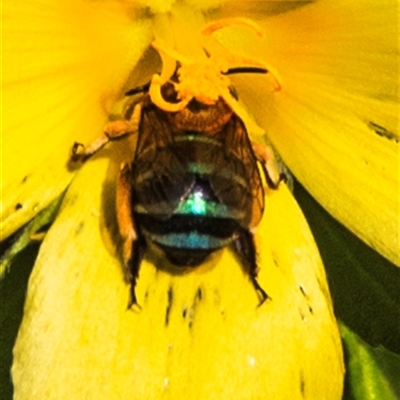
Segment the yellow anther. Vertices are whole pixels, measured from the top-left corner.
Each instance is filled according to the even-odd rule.
[[[194,98],[198,101],[204,104],[215,104],[224,89],[229,87],[230,81],[228,77],[221,74],[221,70],[218,64],[211,59],[204,59],[200,60],[195,60],[190,64],[181,66],[178,71],[179,83],[174,85],[180,99],[190,99]]]
[[[159,74],[154,74],[152,78],[151,84],[150,86],[149,93],[152,103],[161,109],[165,111],[172,112],[176,112],[181,110],[186,107],[190,100],[183,100],[177,103],[173,103],[166,101],[163,97],[161,93],[161,87],[163,83]]]

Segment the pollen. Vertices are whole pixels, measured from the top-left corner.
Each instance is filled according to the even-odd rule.
[[[175,84],[175,88],[181,101],[194,98],[198,101],[204,104],[211,105],[215,103],[224,91],[225,92],[231,84],[229,78],[221,73],[221,68],[220,64],[211,58],[195,61],[187,65],[182,65],[178,71],[179,83]]]
[[[206,52],[203,57],[189,58],[175,50],[164,46],[162,42],[156,41],[152,44],[156,50],[179,63],[177,70],[178,82],[173,82],[179,99],[179,103],[171,103],[164,100],[161,94],[161,87],[165,82],[161,79],[161,75],[156,74],[153,76],[149,92],[152,102],[165,111],[176,112],[184,109],[191,100],[195,99],[202,104],[211,105],[215,104],[218,99],[229,93],[230,80],[227,76],[223,74],[229,67],[224,59],[206,55]]]

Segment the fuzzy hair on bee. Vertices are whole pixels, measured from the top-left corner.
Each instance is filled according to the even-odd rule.
[[[179,268],[195,268],[204,262],[210,254],[227,246],[232,246],[260,298],[259,306],[269,297],[257,280],[256,248],[252,232],[260,222],[264,209],[264,188],[258,165],[260,161],[267,182],[271,188],[277,188],[282,177],[271,165],[271,148],[251,143],[236,100],[232,93],[232,86],[228,76],[233,73],[268,73],[268,69],[258,66],[223,69],[209,57],[195,61],[187,59],[175,51],[154,42],[153,46],[176,60],[176,69],[172,77],[163,83],[161,75],[155,74],[150,83],[127,92],[128,96],[142,93],[142,99],[131,106],[123,119],[108,124],[103,135],[87,147],[76,143],[73,148],[72,161],[85,161],[108,142],[137,132],[137,143],[131,162],[122,165],[117,184],[116,211],[119,229],[123,243],[122,253],[125,277],[131,288],[129,306],[138,305],[135,290],[142,260],[150,244],[159,248],[171,264]]]

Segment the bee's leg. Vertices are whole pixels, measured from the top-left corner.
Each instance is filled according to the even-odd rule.
[[[262,145],[258,143],[252,143],[253,150],[257,158],[261,163],[267,182],[269,187],[273,189],[277,189],[279,185],[282,180],[286,181],[286,174],[279,171],[278,164],[274,152],[272,148],[266,145]]]
[[[143,259],[145,251],[146,245],[145,239],[140,236],[132,243],[132,257],[127,261],[125,269],[129,270],[130,286],[130,298],[128,304],[128,308],[132,308],[135,304],[138,308],[142,308],[137,301],[135,290],[136,284],[139,274],[140,265]]]
[[[120,234],[122,238],[122,258],[124,275],[126,282],[130,284],[130,298],[128,308],[136,304],[140,307],[137,301],[135,291],[136,282],[139,274],[139,269],[143,256],[145,248],[145,241],[137,235],[134,223],[132,209],[132,201],[130,181],[130,168],[128,164],[123,164],[120,172],[116,190],[116,200],[117,220]]]
[[[140,119],[141,109],[141,103],[138,103],[134,108],[132,115],[129,119],[122,119],[108,122],[105,127],[102,135],[94,140],[93,142],[86,147],[82,143],[75,142],[72,148],[71,162],[83,162],[85,161],[102,148],[109,142],[123,138],[130,134],[137,132]]]
[[[257,280],[258,269],[256,261],[256,248],[253,235],[249,231],[242,229],[238,236],[234,241],[234,247],[241,260],[244,267],[249,276],[254,287],[261,296],[261,300],[258,306],[261,306],[266,300],[271,298],[268,295],[260,285]]]

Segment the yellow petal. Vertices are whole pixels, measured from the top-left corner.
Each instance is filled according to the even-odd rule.
[[[2,221],[1,230],[3,239],[8,236],[45,206],[64,190],[71,177],[67,164],[73,141],[87,143],[101,132],[112,103],[125,80],[151,39],[151,27],[149,22],[135,22],[135,8],[118,1],[95,2],[86,0],[68,1],[17,1],[7,0],[2,3],[3,39],[3,62],[2,85],[3,94],[2,149]]]
[[[301,7],[309,5],[310,0],[241,0],[240,2],[233,0],[220,1],[220,6],[208,11],[208,14],[211,14],[215,19],[223,17],[246,17],[255,20],[261,20],[259,19],[291,11]],[[190,0],[194,3],[202,3],[202,0]]]
[[[136,6],[140,6],[151,12],[155,18],[159,14],[167,14],[174,11],[175,8],[180,6],[189,7],[193,11],[203,11],[209,12],[211,8],[211,10],[215,9],[225,2],[222,0],[185,0],[184,2],[175,0],[126,0],[127,3],[131,3]]]
[[[396,0],[386,0],[378,3],[342,1],[319,1],[290,12],[259,21],[265,30],[265,39],[262,43],[233,29],[219,32],[220,40],[229,46],[263,58],[278,71],[283,90],[274,93],[260,90],[260,77],[240,77],[242,85],[236,80],[238,91],[294,174],[323,206],[358,236],[394,263],[400,265],[399,222],[399,179],[398,118],[399,114],[398,91],[398,4]],[[267,81],[263,87],[269,88]]]
[[[30,280],[23,321],[14,351],[13,379],[15,386],[15,399],[134,399],[260,399],[341,399],[343,374],[341,343],[328,292],[324,271],[313,240],[303,217],[287,188],[283,185],[276,191],[267,191],[265,214],[256,236],[260,269],[259,282],[272,299],[258,308],[258,297],[250,281],[233,255],[227,250],[213,256],[211,262],[190,272],[178,275],[156,267],[147,259],[142,263],[137,288],[138,300],[142,307],[141,311],[127,310],[129,287],[124,282],[120,263],[115,258],[111,239],[115,233],[115,222],[113,198],[115,175],[121,158],[121,147],[127,149],[126,143],[118,143],[111,153],[113,163],[109,167],[107,159],[100,157],[84,164],[68,191],[59,216],[46,237]],[[153,259],[158,265],[166,267],[162,259]],[[107,227],[107,232],[101,236],[99,226]]]

